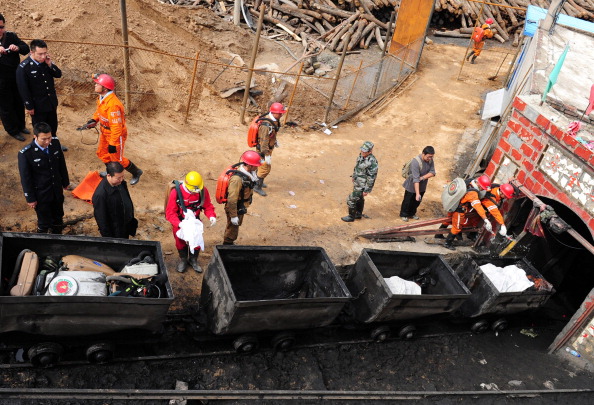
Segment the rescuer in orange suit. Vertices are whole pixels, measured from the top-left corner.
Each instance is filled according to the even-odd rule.
[[[124,145],[127,138],[127,130],[124,109],[123,105],[114,92],[115,86],[115,82],[113,78],[106,74],[96,75],[92,76],[95,83],[95,91],[99,96],[97,103],[97,108],[92,118],[84,125],[81,128],[85,129],[92,128],[99,124],[100,128],[100,135],[98,147],[96,153],[99,158],[106,164],[113,161],[120,162],[125,169],[133,175],[129,185],[136,185],[144,172],[128,159],[124,155]]]
[[[489,191],[491,185],[491,181],[487,175],[483,175],[475,179],[471,180],[468,184],[466,193],[462,198],[456,211],[447,214],[451,219],[452,228],[446,238],[444,247],[451,250],[455,250],[452,244],[457,235],[461,232],[463,227],[468,227],[468,215],[473,209],[483,220],[484,226],[490,233],[492,230],[492,226],[481,203],[479,192]],[[440,228],[447,228],[448,224],[442,224]]]
[[[483,31],[481,40],[477,42],[477,41],[473,40],[473,48],[471,52],[467,55],[466,60],[468,60],[472,55],[471,64],[474,64],[476,59],[480,54],[484,46],[486,38],[492,38],[494,35],[493,31],[490,29],[490,25],[495,21],[491,18],[488,18],[485,22],[481,27]]]

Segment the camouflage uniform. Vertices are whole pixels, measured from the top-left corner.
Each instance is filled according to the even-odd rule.
[[[347,198],[347,204],[349,211],[349,216],[342,218],[347,222],[352,222],[352,220],[361,218],[364,206],[364,198],[363,193],[371,193],[377,176],[378,168],[378,161],[372,153],[365,157],[360,154],[357,159],[352,176],[353,182],[353,190]],[[366,141],[361,148],[361,152],[370,152],[374,146],[372,142]]]

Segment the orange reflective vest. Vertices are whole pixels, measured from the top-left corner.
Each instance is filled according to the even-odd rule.
[[[97,99],[97,108],[93,117],[94,120],[98,122],[101,132],[106,138],[109,145],[120,145],[120,137],[124,140],[127,136],[127,130],[125,122],[124,106],[113,91],[101,100]]]

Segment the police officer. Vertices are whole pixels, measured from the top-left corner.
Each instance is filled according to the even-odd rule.
[[[23,103],[20,97],[16,83],[16,70],[20,62],[20,58],[19,54],[24,55],[29,54],[29,46],[18,37],[14,32],[6,31],[4,15],[0,14],[0,117],[5,130],[11,136],[20,141],[26,141],[22,134],[30,134],[29,130],[25,128],[25,116],[23,107]]]
[[[365,141],[360,149],[360,154],[358,158],[352,175],[353,187],[352,193],[347,197],[348,215],[340,219],[346,222],[352,222],[356,219],[360,219],[363,215],[364,203],[364,197],[371,193],[378,173],[378,161],[372,153],[374,145],[371,141]]]
[[[33,125],[42,122],[49,124],[51,129],[52,136],[56,137],[58,125],[57,113],[58,101],[54,83],[54,78],[60,78],[62,74],[61,70],[53,63],[47,49],[47,45],[44,40],[35,39],[30,42],[30,54],[18,67],[16,73],[17,86],[25,107],[26,112],[31,116]],[[66,147],[62,146],[63,151],[67,151]]]
[[[66,164],[59,140],[51,135],[51,127],[46,123],[41,122],[34,125],[34,138],[32,142],[21,150],[18,155],[18,164],[24,195],[28,205],[36,211],[38,220],[37,233],[53,233],[58,234],[62,233],[64,212],[63,207],[64,198],[63,191],[70,185]]]

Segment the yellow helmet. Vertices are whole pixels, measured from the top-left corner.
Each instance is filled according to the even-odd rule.
[[[194,192],[198,192],[202,190],[203,186],[203,181],[202,177],[198,172],[194,171],[190,171],[186,176],[184,182],[184,184],[189,191]]]

